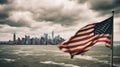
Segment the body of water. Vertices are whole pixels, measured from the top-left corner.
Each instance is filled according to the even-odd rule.
[[[110,51],[112,51],[108,48],[104,46],[95,46],[89,51],[85,53],[86,54],[82,56],[80,55],[75,56],[75,58],[74,59],[70,59],[70,58],[69,54],[63,52],[59,50],[57,46],[55,45],[0,45],[0,67],[110,67]],[[118,45],[114,47],[114,66],[116,67],[120,67],[120,54],[119,49],[120,51],[120,46]]]

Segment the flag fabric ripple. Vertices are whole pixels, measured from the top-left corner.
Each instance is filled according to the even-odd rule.
[[[64,52],[66,52],[70,54],[72,59],[74,56],[75,55],[81,54],[82,55],[87,51],[93,46],[98,43],[104,44],[106,46],[110,48],[111,48],[110,44],[111,44],[112,33],[113,27],[113,16],[103,21],[102,22],[89,24],[83,27],[75,33],[75,35],[71,37],[68,41],[64,41],[64,42],[58,44],[58,46],[60,49],[61,50]]]

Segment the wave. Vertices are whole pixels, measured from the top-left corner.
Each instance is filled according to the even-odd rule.
[[[90,56],[85,56],[77,55],[79,56],[74,57],[78,59],[90,60],[97,60],[97,59]]]
[[[109,64],[109,61],[101,60],[100,60],[96,58],[94,58],[90,56],[84,56],[78,55],[80,56],[76,56],[75,58],[80,59],[88,60],[95,61],[107,64]]]
[[[12,59],[6,58],[0,58],[0,60],[3,60],[9,62],[15,62],[16,59]]]
[[[63,66],[72,67],[79,67],[81,66],[71,64],[59,63],[51,61],[43,61],[45,62],[41,62],[39,63],[48,64],[59,65]]]
[[[47,55],[45,54],[34,53],[33,51],[28,51],[18,50],[14,50],[13,53],[14,54],[21,56],[36,56]]]
[[[41,51],[52,52],[56,52],[59,53],[57,52],[61,53],[61,51],[53,50],[43,50]]]
[[[1,50],[0,50],[1,53],[3,51]]]
[[[110,62],[109,61],[101,60],[100,60],[96,58],[94,58],[90,56],[83,56],[80,55],[75,57],[77,59],[82,59],[86,60],[95,61],[106,64],[110,65]],[[119,67],[120,67],[120,65],[118,64],[113,64],[114,66]],[[103,56],[102,55],[102,57],[103,57]]]
[[[113,56],[113,58],[120,58],[120,56]]]

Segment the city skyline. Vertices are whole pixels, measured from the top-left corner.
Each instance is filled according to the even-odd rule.
[[[55,45],[59,43],[64,41],[66,39],[63,38],[59,35],[55,35],[54,31],[52,31],[51,34],[45,33],[41,36],[37,37],[31,37],[30,35],[26,35],[23,37],[18,37],[20,36],[16,37],[18,35],[15,33],[13,33],[13,36],[11,40],[7,41],[0,41],[0,45],[6,44],[7,46],[7,44],[10,45]]]
[[[13,37],[11,35],[15,32],[18,36],[22,37],[22,36],[27,34],[33,37],[37,37],[43,34],[45,33],[43,32],[50,33],[54,30],[57,35],[61,35],[63,38],[68,39],[78,30],[88,24],[93,23],[101,22],[103,20],[111,16],[112,16],[112,12],[113,10],[115,11],[114,18],[114,40],[116,41],[120,41],[120,35],[119,37],[120,31],[120,9],[120,1],[118,0],[0,0],[0,41],[4,41],[9,40]],[[107,4],[104,4],[105,3]]]

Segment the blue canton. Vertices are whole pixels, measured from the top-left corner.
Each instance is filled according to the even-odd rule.
[[[97,34],[112,34],[113,26],[113,17],[111,17],[101,22],[95,24],[94,31],[95,36]]]

